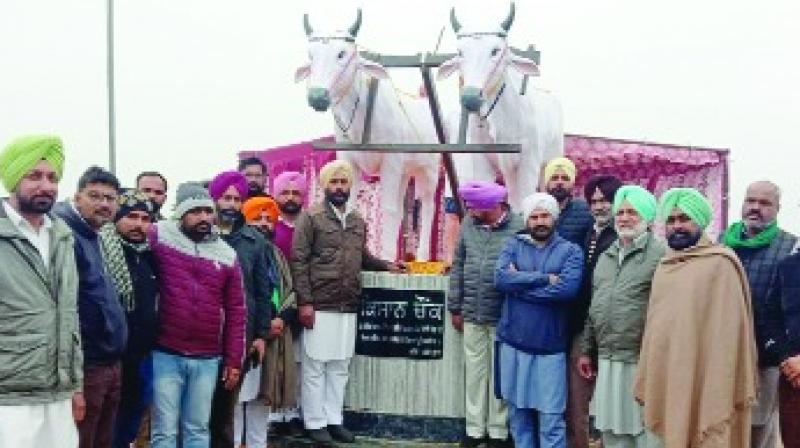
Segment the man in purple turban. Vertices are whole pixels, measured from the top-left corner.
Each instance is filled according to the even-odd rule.
[[[499,319],[502,295],[494,288],[494,271],[496,262],[505,241],[524,227],[524,223],[520,216],[512,212],[506,202],[506,188],[493,182],[467,182],[459,188],[459,194],[464,199],[469,215],[463,222],[450,273],[450,291],[448,297],[448,309],[452,315],[452,323],[456,330],[463,332],[466,381],[466,436],[461,446],[478,446],[488,435],[488,446],[504,446],[508,437],[507,415],[505,405],[494,397],[494,355],[496,324]]]
[[[242,367],[244,375],[260,375],[260,366],[264,359],[272,318],[271,296],[274,285],[270,282],[267,242],[260,232],[251,226],[246,225],[241,209],[248,192],[248,183],[244,175],[237,171],[227,171],[219,174],[210,182],[208,189],[217,209],[217,222],[222,239],[235,250],[241,269],[247,309],[246,344],[248,350],[247,362]],[[234,444],[233,431],[233,414],[241,381],[235,381],[236,385],[218,383],[213,399],[210,422],[211,448],[238,446]],[[263,415],[263,424],[249,429],[266,441],[267,427],[267,416]]]

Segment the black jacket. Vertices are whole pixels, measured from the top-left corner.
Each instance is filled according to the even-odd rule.
[[[575,198],[570,200],[566,207],[560,213],[556,226],[557,233],[563,238],[581,247],[585,243],[587,235],[594,224],[594,219],[585,200]]]
[[[765,328],[764,321],[764,309],[769,288],[774,281],[779,262],[789,255],[797,242],[797,237],[780,229],[778,234],[771,244],[765,247],[753,249],[749,248],[734,248],[735,252],[739,258],[747,274],[752,296],[752,303],[757,345],[759,353],[759,363],[760,367],[777,366],[780,361],[770,354],[762,350],[766,341],[764,333]]]
[[[72,230],[75,241],[74,248],[79,277],[78,308],[82,345],[84,356],[84,365],[107,365],[119,360],[125,350],[128,334],[126,319],[114,284],[105,267],[98,234],[80,217],[71,204],[62,202],[55,206],[54,212],[66,222]]]
[[[136,358],[146,355],[154,347],[157,328],[157,308],[159,291],[158,287],[157,270],[155,258],[150,250],[139,251],[123,243],[123,250],[133,286],[135,305],[133,310],[126,312],[129,332],[129,340],[126,355]]]
[[[267,339],[272,317],[271,295],[274,285],[270,284],[268,268],[268,248],[266,240],[259,231],[242,223],[237,223],[232,233],[222,236],[223,240],[235,250],[240,264],[244,286],[247,311],[246,341],[248,347],[255,338]]]
[[[775,281],[770,289],[764,308],[764,316],[760,323],[762,339],[759,343],[759,348],[778,364],[790,357],[800,354],[800,253],[795,253],[780,262],[777,269]]]
[[[593,273],[597,264],[599,256],[608,249],[617,238],[617,234],[614,228],[613,224],[609,224],[597,236],[593,229],[589,231],[581,247],[584,252],[584,265],[583,276],[580,290],[577,299],[571,304],[570,319],[570,333],[573,337],[579,335],[583,330],[592,298],[592,283]]]

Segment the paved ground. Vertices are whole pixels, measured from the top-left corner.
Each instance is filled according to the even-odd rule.
[[[339,448],[377,448],[381,447],[392,448],[410,448],[414,447],[425,448],[453,448],[458,446],[458,444],[439,443],[431,443],[415,441],[402,441],[371,439],[362,437],[358,437],[356,443],[352,444],[334,444],[329,446]],[[276,439],[271,439],[269,444],[271,448],[318,448],[312,442],[307,439],[301,438],[280,438]]]

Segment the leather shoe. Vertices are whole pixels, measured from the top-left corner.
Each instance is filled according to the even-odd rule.
[[[308,429],[308,436],[313,442],[323,444],[329,444],[333,442],[333,439],[327,429],[323,428],[318,429]]]
[[[488,439],[487,448],[513,448],[513,444],[510,437],[506,439],[494,439],[492,438]]]
[[[330,425],[327,427],[329,433],[336,441],[344,443],[354,443],[355,439],[354,435],[342,425]]]
[[[464,436],[460,442],[459,446],[463,448],[476,448],[482,444],[485,441],[481,438],[475,438],[467,436]]]

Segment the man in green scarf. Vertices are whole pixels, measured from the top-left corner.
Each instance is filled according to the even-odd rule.
[[[798,242],[795,236],[780,229],[777,222],[777,215],[780,209],[780,189],[774,183],[767,181],[757,181],[748,186],[741,212],[741,221],[732,224],[726,231],[723,238],[724,243],[735,251],[745,269],[751,289],[753,310],[759,361],[759,389],[757,406],[753,410],[751,438],[751,446],[755,448],[774,447],[777,439],[779,360],[765,352],[765,335],[769,331],[765,327],[769,322],[764,311],[768,289],[775,277],[777,267],[780,261],[790,254]]]

